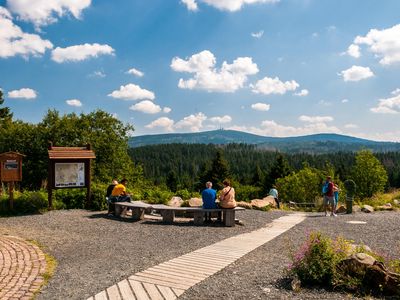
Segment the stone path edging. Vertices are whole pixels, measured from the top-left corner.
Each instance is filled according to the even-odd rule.
[[[46,261],[44,253],[35,245],[25,241],[17,237],[0,235],[0,300],[16,299],[27,300],[33,298],[34,293],[38,291],[44,282],[43,274],[45,273],[46,267]]]
[[[257,230],[232,237],[186,254],[137,273],[88,299],[89,300],[168,300],[177,299],[186,290],[224,268],[251,251],[270,241],[301,222],[306,218],[306,214],[298,213],[281,217],[268,224],[264,227]]]

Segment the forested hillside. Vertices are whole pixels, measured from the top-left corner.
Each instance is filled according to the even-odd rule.
[[[355,153],[349,152],[337,152],[329,154],[309,154],[305,153],[287,154],[282,154],[278,152],[263,150],[254,145],[238,144],[231,144],[222,146],[198,144],[168,144],[147,146],[129,149],[129,153],[134,162],[142,165],[145,177],[157,184],[166,183],[168,178],[177,180],[180,188],[186,188],[194,191],[204,172],[208,169],[218,150],[222,151],[223,156],[227,161],[231,177],[242,184],[251,185],[259,185],[265,182],[273,182],[273,178],[269,179],[272,167],[276,164],[278,157],[283,157],[288,163],[290,171],[299,171],[305,164],[322,170],[332,167],[341,180],[349,178],[352,167],[355,161]],[[388,174],[389,180],[389,187],[400,187],[400,152],[382,152],[374,154],[384,166]]]

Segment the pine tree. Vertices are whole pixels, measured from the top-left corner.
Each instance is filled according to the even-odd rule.
[[[12,114],[10,111],[11,110],[7,107],[0,108],[0,122],[4,120],[11,120],[13,115]],[[3,105],[4,101],[3,94],[2,90],[0,88],[0,106]]]
[[[214,187],[218,189],[222,189],[223,188],[223,184],[222,183],[225,179],[229,177],[229,167],[227,162],[223,157],[222,151],[221,150],[217,150],[216,155],[212,162],[211,168],[208,174],[208,181],[212,182]]]
[[[282,178],[290,174],[290,169],[289,164],[287,160],[282,154],[278,154],[275,164],[272,167],[269,173],[265,176],[264,185],[264,191],[268,193],[269,190],[276,181],[277,179]]]

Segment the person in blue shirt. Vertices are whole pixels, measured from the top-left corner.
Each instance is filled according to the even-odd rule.
[[[213,189],[212,188],[212,184],[211,182],[207,182],[206,185],[206,189],[203,190],[202,193],[203,208],[206,209],[213,209],[217,208],[216,202],[215,201],[217,197],[217,194],[215,190]],[[211,221],[211,212],[207,213],[206,212],[205,221]]]

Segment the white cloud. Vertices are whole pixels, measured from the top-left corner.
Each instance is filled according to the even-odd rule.
[[[138,70],[139,69],[132,68],[125,73],[129,74],[139,77],[143,77],[144,75],[144,73],[143,72]]]
[[[66,103],[71,106],[77,107],[81,107],[82,105],[81,101],[77,99],[69,99],[71,100],[66,100]]]
[[[229,115],[225,115],[221,117],[212,117],[208,119],[213,123],[223,124],[230,123],[232,121],[232,117],[230,117]]]
[[[333,117],[329,116],[311,116],[301,115],[299,118],[300,121],[311,123],[321,123],[330,122],[334,120]]]
[[[106,77],[106,74],[102,71],[98,70],[100,71],[95,71],[92,73],[87,76],[89,77],[95,77],[102,78]]]
[[[394,90],[390,93],[393,95],[399,95],[400,93],[400,88],[398,88]]]
[[[358,125],[350,123],[346,124],[343,126],[347,129],[355,129],[359,127]]]
[[[307,89],[302,89],[300,92],[292,94],[295,96],[299,96],[301,97],[306,96],[310,93],[309,92]]]
[[[114,55],[114,49],[108,45],[101,45],[97,43],[91,44],[86,43],[82,45],[76,45],[64,48],[57,47],[53,50],[51,56],[52,60],[58,63],[62,63],[68,61],[80,61],[88,59],[92,57],[97,57],[100,55]]]
[[[360,47],[358,45],[352,44],[348,47],[348,49],[346,53],[351,56],[357,58],[359,58],[361,55],[360,51]]]
[[[166,131],[170,132],[174,131],[173,125],[174,127],[174,121],[166,117],[160,117],[144,127],[151,129],[156,128],[162,128]]]
[[[251,33],[251,36],[257,39],[259,39],[263,36],[264,32],[265,31],[261,30],[260,31],[255,33]]]
[[[249,75],[257,74],[258,68],[256,64],[252,62],[252,58],[248,57],[240,57],[234,60],[231,65],[224,61],[220,69],[215,68],[216,60],[215,56],[209,50],[205,50],[193,55],[186,60],[176,57],[172,59],[171,66],[172,69],[177,72],[181,72],[194,73],[193,77],[187,80],[181,79],[179,80],[178,87],[184,89],[193,89],[206,90],[210,92],[234,92],[238,89],[243,87]]]
[[[181,0],[181,3],[185,4],[188,10],[192,11],[196,11],[198,10],[198,6],[195,0]]]
[[[268,111],[270,109],[270,105],[265,103],[254,103],[256,104],[252,104],[251,107],[252,109],[260,111]]]
[[[36,91],[30,88],[21,88],[21,89],[8,92],[8,97],[11,98],[17,98],[30,99],[34,99],[38,96],[37,95]]]
[[[120,86],[120,89],[118,90],[113,91],[112,93],[108,94],[108,96],[119,99],[128,100],[143,100],[145,99],[150,100],[154,100],[155,96],[153,92],[149,91],[150,90],[143,89],[139,86],[134,84],[128,84],[124,86]]]
[[[389,65],[400,62],[400,23],[390,28],[381,30],[375,29],[371,29],[366,36],[357,36],[354,40],[353,44],[360,45],[364,44],[368,46],[370,51],[376,55],[376,56],[381,58],[379,62],[383,65]]]
[[[396,95],[396,96],[390,98],[384,99],[379,99],[379,101],[377,106],[370,109],[373,113],[392,114],[396,114],[400,113],[400,95]]]
[[[62,17],[63,15],[70,14],[76,18],[79,19],[83,10],[91,5],[91,0],[37,0],[33,1],[25,0],[7,0],[7,5],[11,11],[19,16],[19,18],[25,21],[32,22],[37,28],[56,22],[58,17]]]
[[[341,102],[344,103],[348,103],[350,101],[347,99],[342,99]]]
[[[253,93],[259,93],[267,95],[272,94],[284,94],[288,91],[292,91],[296,90],[299,86],[299,84],[295,81],[294,80],[283,82],[277,77],[273,78],[266,77],[256,82],[258,83],[254,84],[256,85],[251,85]]]
[[[24,33],[20,27],[16,26],[13,22],[12,17],[8,10],[0,6],[0,58],[6,58],[15,56],[20,55],[27,59],[30,55],[35,56],[40,56],[44,54],[47,49],[53,49],[53,44],[48,40],[43,40],[39,35],[35,34]]]
[[[153,102],[149,100],[145,100],[130,106],[132,107],[128,108],[134,111],[137,111],[149,114],[155,114],[160,112],[161,111],[161,107],[160,106],[153,103]]]
[[[163,110],[164,113],[169,113],[173,110],[169,107],[164,107]]]
[[[329,101],[327,101],[323,99],[319,101],[318,104],[324,106],[330,106],[333,104]]]
[[[202,2],[203,2],[220,10],[230,11],[232,12],[237,11],[241,9],[243,5],[247,4],[266,3],[271,3],[271,4],[279,2],[281,0],[198,0]]]
[[[340,129],[334,126],[329,126],[323,122],[310,123],[300,127],[288,126],[280,124],[272,120],[264,120],[260,125],[256,127],[236,126],[232,126],[227,129],[231,129],[249,132],[260,135],[267,136],[280,137],[295,136],[299,136],[320,133],[341,133]]]
[[[193,132],[198,132],[203,126],[202,122],[203,123],[207,118],[202,112],[196,114],[192,114],[186,117],[179,121],[175,124],[175,128],[182,129],[188,129]]]
[[[354,64],[352,67],[341,72],[339,75],[342,76],[345,82],[350,81],[358,81],[369,78],[374,76],[374,74],[369,67],[355,66]]]

